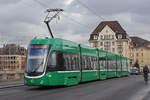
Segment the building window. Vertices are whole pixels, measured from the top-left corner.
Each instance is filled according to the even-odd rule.
[[[136,56],[139,56],[138,52],[137,54],[136,52]]]
[[[110,35],[104,35],[104,39],[106,40],[110,39]]]
[[[100,42],[100,46],[103,46],[103,42]]]
[[[141,61],[143,64],[143,59]]]
[[[118,53],[122,54],[121,53],[123,52],[123,48],[122,47],[118,47]]]
[[[111,46],[110,42],[104,42],[104,46],[106,47]]]
[[[96,47],[97,47],[97,42],[93,43],[93,46]]]
[[[120,33],[118,36],[118,39],[121,39],[122,37],[122,35]]]
[[[141,56],[143,56],[143,53],[141,53]]]
[[[108,30],[106,30],[106,33],[108,33]]]
[[[106,39],[106,35],[104,35],[104,39]]]
[[[111,39],[111,35],[108,35],[108,39]]]
[[[112,39],[114,39],[114,35],[112,35]]]
[[[112,52],[115,52],[115,48],[112,48]]]
[[[103,39],[103,35],[101,35],[101,39]]]
[[[100,49],[103,50],[103,48]]]
[[[119,46],[123,46],[123,42],[117,42],[118,47]]]
[[[112,46],[114,46],[114,42],[112,42]]]
[[[98,39],[97,35],[94,35],[94,40],[97,40]]]
[[[106,47],[107,48],[103,48],[105,49],[103,50],[110,51],[110,48]]]

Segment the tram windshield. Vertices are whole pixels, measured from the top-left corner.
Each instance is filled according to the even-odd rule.
[[[33,44],[29,46],[27,60],[26,72],[29,73],[40,73],[44,72],[44,66],[46,59],[46,58],[48,54],[49,45],[44,45],[46,44],[42,45],[44,44]]]

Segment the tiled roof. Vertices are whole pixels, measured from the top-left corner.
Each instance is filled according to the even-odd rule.
[[[137,37],[130,37],[133,45],[135,46],[133,47],[148,47],[149,44],[150,46],[150,41]]]
[[[118,37],[118,34],[122,34],[124,40],[126,37],[127,33],[126,32],[121,26],[118,22],[119,21],[102,21],[94,30],[91,35],[90,39],[92,39],[93,35],[98,35],[99,33],[99,31],[100,33],[107,24],[116,34],[116,37]]]

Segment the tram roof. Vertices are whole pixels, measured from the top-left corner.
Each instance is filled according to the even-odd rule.
[[[31,44],[56,44],[65,46],[69,45],[67,46],[72,46],[76,47],[80,44],[75,42],[72,41],[59,38],[35,38],[31,40],[30,43]],[[119,56],[125,59],[127,58],[116,54],[114,54],[110,52],[99,49],[97,50],[100,52],[107,53],[107,55],[109,55],[113,57],[114,56]],[[80,43],[82,49],[85,50],[89,50],[96,51],[97,48],[95,48],[85,45],[81,44]]]

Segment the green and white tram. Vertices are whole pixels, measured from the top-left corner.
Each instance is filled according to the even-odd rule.
[[[104,80],[108,78],[127,76],[129,75],[129,59],[125,57],[121,56],[102,50],[83,45],[81,45],[71,41],[65,40],[58,38],[35,39],[31,40],[30,44],[28,48],[28,52],[24,79],[24,84],[30,86],[49,86],[64,85],[69,86],[78,84],[81,82],[85,82],[95,80]]]

